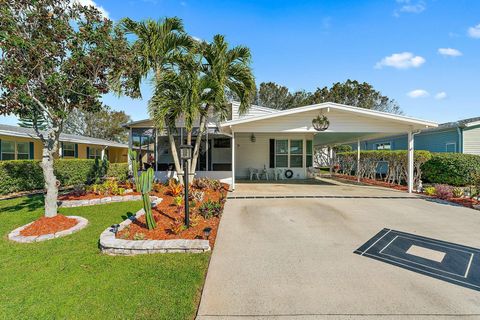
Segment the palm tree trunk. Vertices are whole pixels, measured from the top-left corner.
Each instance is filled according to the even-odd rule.
[[[174,137],[170,129],[167,129],[168,138],[169,138],[170,147],[172,155],[174,161],[175,169],[177,173],[177,176],[180,182],[183,181],[183,169],[181,165],[181,163],[179,159],[177,150]]]
[[[195,173],[195,169],[197,164],[200,148],[202,138],[206,128],[206,115],[202,114],[200,118],[199,134],[198,135],[195,144],[192,157],[192,160],[189,171],[193,174]],[[208,107],[207,110],[206,114],[208,114]]]

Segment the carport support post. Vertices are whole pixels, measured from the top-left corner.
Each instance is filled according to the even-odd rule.
[[[357,140],[357,166],[356,170],[357,178],[357,182],[360,182],[360,155],[361,149],[360,144],[360,140]]]
[[[231,146],[232,153],[231,156],[232,157],[231,162],[232,163],[231,167],[232,173],[231,172],[232,178],[232,184],[231,189],[234,190],[235,188],[235,134],[232,128]]]
[[[408,175],[407,179],[408,187],[408,193],[412,193],[413,191],[414,177],[414,136],[412,132],[410,132],[412,131],[408,132]]]

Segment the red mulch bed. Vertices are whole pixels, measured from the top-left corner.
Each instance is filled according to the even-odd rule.
[[[476,199],[464,198],[450,198],[446,200],[466,207],[473,208],[473,204],[474,205],[480,204],[480,201],[474,200]]]
[[[388,183],[381,181],[363,178],[359,181],[366,184],[378,186],[390,188],[403,191],[407,191],[408,187],[406,186]],[[473,204],[474,205],[480,204],[480,202],[474,199],[468,198],[449,198],[444,200],[458,204],[469,208],[473,208]],[[353,181],[357,181],[357,177],[353,176],[339,174],[335,174],[335,177],[342,179]],[[439,197],[431,196],[433,198],[437,198]]]
[[[113,195],[105,195],[97,194],[92,192],[88,192],[80,195],[73,192],[72,192],[65,194],[58,197],[59,201],[74,200],[84,200],[99,199],[101,198],[115,196]],[[130,192],[132,193],[127,193],[122,195],[122,196],[133,195],[140,195],[140,193],[136,192]]]
[[[130,240],[134,240],[135,236],[142,235],[144,239],[153,240],[182,239],[205,239],[203,231],[206,227],[212,228],[209,238],[210,245],[213,249],[220,220],[219,216],[208,219],[204,219],[198,212],[201,203],[197,203],[195,207],[190,207],[190,222],[194,221],[196,225],[175,234],[172,229],[172,224],[176,221],[184,221],[184,211],[183,206],[179,208],[174,205],[173,197],[169,195],[166,187],[157,188],[152,194],[163,199],[162,202],[152,209],[153,216],[157,224],[156,228],[152,230],[148,230],[144,215],[134,222],[127,228],[117,233],[117,238]],[[224,184],[222,191],[216,191],[209,189],[200,190],[205,192],[203,202],[209,200],[219,202],[222,196],[225,197],[229,186]]]
[[[378,186],[390,188],[403,191],[409,190],[407,186],[389,183],[382,181],[372,179],[362,178],[360,180],[361,183]],[[353,181],[357,181],[357,177],[348,175],[336,174],[335,173],[335,177],[347,180]]]
[[[67,217],[59,214],[54,217],[46,217],[44,216],[37,220],[33,223],[21,231],[19,235],[26,236],[38,236],[47,234],[51,234],[65,230],[75,226],[79,222],[75,219]]]

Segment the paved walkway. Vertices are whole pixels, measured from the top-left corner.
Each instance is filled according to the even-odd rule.
[[[231,199],[227,201],[201,300],[197,320],[237,319],[445,319],[459,316],[470,319],[480,319],[480,292],[458,286],[352,253],[382,229],[388,228],[480,248],[480,213],[471,209],[432,202],[401,192],[379,188],[344,185],[266,185],[238,184],[233,196],[271,196],[298,195],[337,196],[330,198],[299,198]],[[357,196],[354,198],[336,198],[339,196]]]

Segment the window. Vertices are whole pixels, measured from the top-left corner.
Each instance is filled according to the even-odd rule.
[[[94,148],[90,147],[89,149],[89,153],[88,157],[91,159],[97,159],[95,158],[101,159],[102,148]]]
[[[230,140],[229,138],[222,138],[220,139],[214,139],[214,148],[229,148],[231,147]]]
[[[303,167],[303,140],[291,140],[290,143],[290,167],[295,168],[299,168]]]
[[[288,167],[288,140],[276,140],[275,155],[275,163],[276,167],[284,168]]]
[[[306,143],[306,167],[312,167],[313,165],[313,141],[311,140],[307,140]]]
[[[29,143],[27,142],[18,142],[17,145],[17,160],[28,160],[30,157],[29,147]]]
[[[62,148],[62,156],[65,157],[75,157],[75,144],[73,143],[63,143]]]
[[[1,143],[1,159],[4,160],[15,160],[15,142],[13,141],[8,141],[2,140]]]
[[[391,143],[389,142],[387,143],[379,143],[375,144],[376,151],[377,150],[391,150]]]
[[[455,153],[456,151],[456,143],[446,143],[446,152],[448,152]]]

